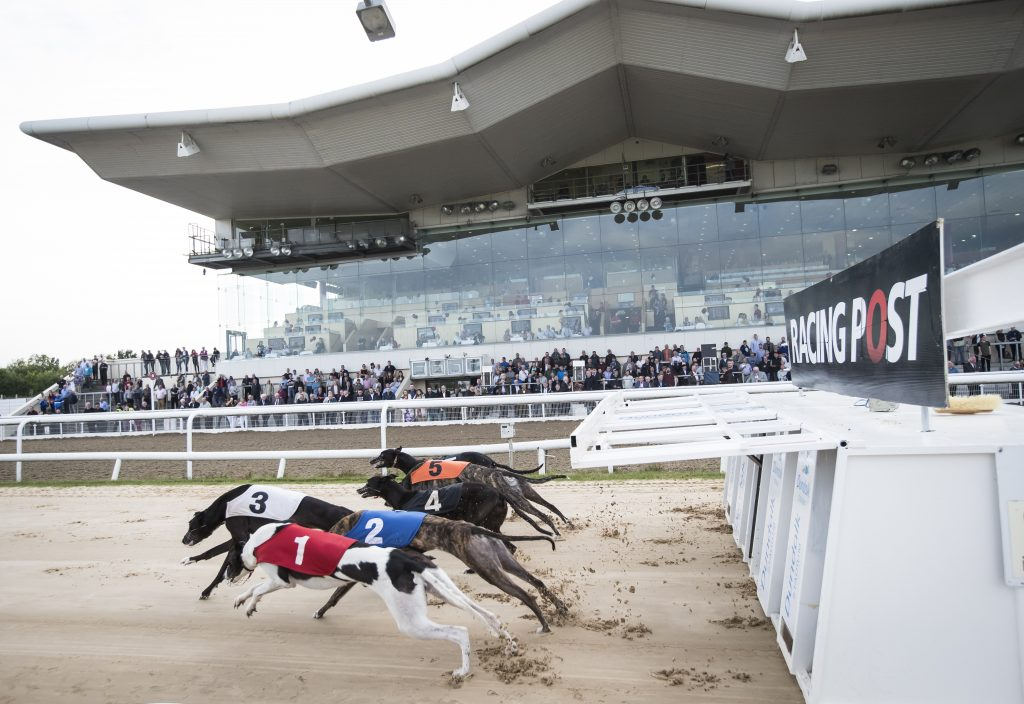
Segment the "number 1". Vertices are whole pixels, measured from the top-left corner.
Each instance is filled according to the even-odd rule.
[[[306,544],[310,536],[304,536],[295,538],[294,541],[297,545],[297,550],[294,562],[297,565],[302,565],[303,563],[304,552]]]

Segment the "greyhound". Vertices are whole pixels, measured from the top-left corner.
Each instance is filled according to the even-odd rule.
[[[501,469],[521,475],[533,474],[539,471],[545,465],[541,464],[532,469],[526,470],[517,470],[508,465],[503,464],[496,461],[488,455],[479,452],[471,451],[465,451],[444,459],[451,461],[462,461],[481,466]]]
[[[561,535],[549,516],[532,505],[531,500],[551,510],[566,524],[571,523],[557,507],[543,499],[532,485],[566,477],[563,475],[556,475],[539,479],[528,478],[505,470],[479,466],[474,464],[468,464],[463,470],[456,481],[474,481],[489,485],[500,491],[512,507],[519,507],[519,512],[528,513],[542,520],[553,530],[556,535]],[[396,468],[407,474],[402,483],[411,488],[410,474],[425,462],[403,452],[400,446],[394,449],[386,449],[370,462],[375,468]],[[423,482],[421,488],[434,488],[454,481],[445,479]]]
[[[297,584],[314,589],[331,589],[339,582],[364,583],[381,597],[402,633],[415,638],[448,640],[459,645],[462,665],[451,673],[461,679],[470,673],[470,645],[467,628],[436,624],[427,617],[425,586],[445,601],[474,615],[484,623],[493,636],[506,639],[506,653],[513,654],[517,649],[515,642],[496,616],[465,595],[444,572],[423,556],[404,552],[398,549],[372,546],[338,535],[289,523],[269,523],[257,529],[245,544],[241,557],[244,566],[252,571],[261,566],[268,579],[248,589],[234,600],[235,609],[250,601],[245,614],[251,618],[263,596],[279,589],[294,588]]]
[[[422,552],[442,550],[455,556],[486,581],[523,602],[536,616],[541,624],[537,633],[551,633],[548,623],[532,596],[509,578],[508,573],[528,582],[555,606],[559,613],[568,613],[568,608],[543,582],[528,571],[515,559],[509,548],[509,541],[534,540],[548,540],[555,549],[554,540],[545,536],[510,536],[492,532],[466,522],[416,513],[376,511],[358,511],[339,520],[331,529],[332,533],[344,534],[374,545],[378,539],[383,547],[410,548]],[[319,619],[351,589],[352,584],[338,587],[325,605],[318,610],[313,618]],[[401,531],[392,527],[405,521],[421,521],[411,539],[397,536]]]

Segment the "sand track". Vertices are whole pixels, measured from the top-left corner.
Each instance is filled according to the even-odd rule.
[[[0,488],[0,534],[4,577],[0,600],[0,702],[205,702],[231,699],[249,702],[385,701],[410,698],[432,702],[529,701],[561,702],[802,701],[767,627],[728,628],[714,621],[760,616],[730,535],[716,530],[719,481],[580,483],[545,487],[544,494],[580,523],[552,553],[545,543],[521,543],[524,564],[575,604],[573,619],[546,637],[534,634],[536,623],[523,605],[505,599],[446,554],[438,560],[459,584],[502,618],[522,645],[523,655],[510,661],[493,653],[496,644],[470,616],[450,607],[430,607],[432,619],[469,627],[474,649],[474,677],[454,689],[443,675],[458,663],[455,648],[447,643],[416,641],[401,636],[374,594],[357,588],[320,623],[310,617],[328,593],[295,588],[267,596],[251,620],[230,607],[242,585],[221,586],[206,603],[195,598],[217,568],[213,562],[183,567],[177,561],[212,544],[222,533],[190,551],[179,543],[189,512],[205,505],[223,488],[204,486],[112,486],[61,488]],[[299,488],[355,509],[379,505],[357,497],[352,486],[332,484]],[[523,522],[507,522],[506,532],[520,532]]]

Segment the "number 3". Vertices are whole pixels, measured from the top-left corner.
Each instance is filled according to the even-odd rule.
[[[366,526],[369,530],[364,543],[371,545],[380,545],[383,543],[383,539],[378,536],[384,526],[384,521],[378,517],[374,517],[367,522]]]
[[[266,505],[268,498],[268,492],[257,491],[251,497],[255,503],[249,505],[249,509],[254,513],[261,514],[266,510]]]
[[[425,511],[437,511],[441,509],[441,504],[439,500],[438,490],[433,490],[425,503],[424,508]]]
[[[302,565],[304,556],[304,551],[306,544],[310,536],[304,536],[295,538],[294,541],[297,545],[297,549],[296,556],[294,561],[295,565]]]

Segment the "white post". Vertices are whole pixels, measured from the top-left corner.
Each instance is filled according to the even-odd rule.
[[[111,481],[115,481],[119,479],[120,470],[122,461],[120,458],[116,458],[111,477]]]
[[[155,403],[155,383],[149,386],[150,392],[151,400],[150,410],[153,411],[157,410]],[[151,434],[155,436],[156,428],[156,423],[155,419],[150,419],[151,425]]]
[[[16,453],[20,455],[22,453],[23,441],[23,429],[31,420],[27,418],[18,424],[16,434]],[[16,482],[22,482],[22,463],[19,459],[16,463],[15,471],[16,469]]]
[[[546,451],[542,448],[538,448],[537,453],[537,459],[540,466],[539,474],[543,475],[546,474]]]
[[[286,458],[282,457],[279,462],[277,473],[277,479],[283,479],[285,475]]]
[[[930,411],[929,407],[925,406],[921,406],[921,432],[932,432],[933,430],[930,426]]]
[[[389,405],[385,402],[382,406],[380,413],[380,449],[383,450],[387,449],[387,425]]]
[[[510,437],[509,441],[508,460],[508,465],[512,467],[514,466],[513,461],[513,454],[514,456],[513,447],[513,441]]]
[[[614,470],[614,466],[613,465],[609,465],[608,468],[608,473],[611,474],[612,474]]]
[[[196,411],[190,413],[186,419],[186,452],[191,453],[193,449],[193,428],[194,420],[196,416]],[[193,477],[193,463],[191,459],[186,461],[186,479],[191,480]]]

